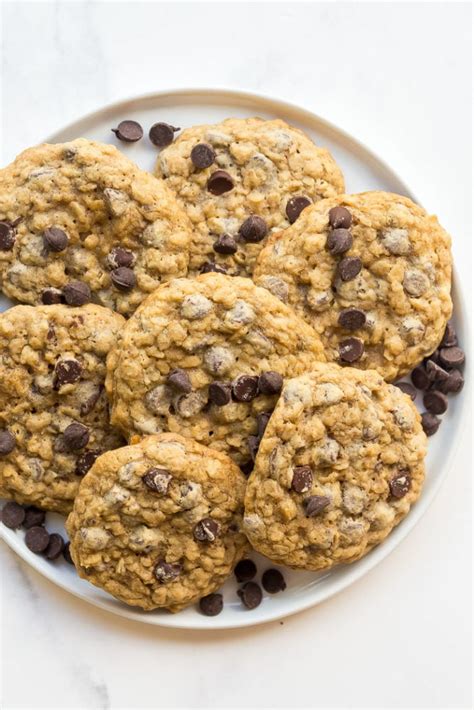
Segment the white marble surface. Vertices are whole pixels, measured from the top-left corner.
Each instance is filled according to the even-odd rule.
[[[331,120],[370,146],[401,174],[428,209],[435,211],[454,237],[454,251],[460,274],[470,280],[470,8],[468,3],[231,3],[3,2],[0,7],[2,63],[0,85],[2,165],[18,152],[74,119],[110,101],[153,90],[189,86],[215,86],[256,90],[298,103]],[[388,559],[350,589],[318,607],[294,617],[251,630],[205,633],[165,630],[133,624],[86,605],[44,580],[1,545],[1,598],[2,708],[17,708],[253,708],[347,707],[356,708],[454,708],[470,706],[471,573],[470,482],[472,470],[467,441],[460,440],[458,458],[432,507],[414,531]]]

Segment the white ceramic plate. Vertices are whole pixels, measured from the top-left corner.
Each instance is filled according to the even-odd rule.
[[[133,99],[109,106],[81,119],[48,138],[48,142],[63,142],[80,136],[114,144],[144,169],[152,170],[158,152],[147,138],[148,129],[155,121],[164,121],[182,127],[203,123],[214,123],[231,116],[242,117],[258,115],[265,118],[279,117],[303,129],[320,145],[329,148],[344,172],[347,192],[355,192],[378,189],[391,191],[413,197],[406,185],[383,161],[347,134],[310,112],[284,102],[248,93],[223,90],[192,89],[162,92]],[[427,478],[421,498],[404,521],[395,529],[387,540],[358,562],[321,573],[283,570],[288,585],[286,591],[273,596],[265,595],[262,604],[252,612],[244,609],[236,595],[237,586],[233,578],[224,585],[224,610],[219,616],[212,618],[203,616],[193,607],[175,615],[160,611],[146,613],[126,606],[78,577],[73,567],[61,559],[52,563],[30,552],[23,543],[23,531],[12,531],[0,525],[0,534],[7,544],[41,574],[73,594],[99,607],[128,618],[158,626],[210,629],[249,626],[277,619],[310,607],[337,593],[361,577],[389,554],[409,532],[428,508],[443,479],[448,473],[455,446],[458,442],[466,397],[450,397],[450,407],[436,436],[430,439],[427,466]],[[136,119],[145,129],[145,138],[134,145],[119,142],[110,131],[123,119]],[[462,305],[459,292],[454,288],[455,320],[461,343],[467,344],[465,310]],[[49,530],[64,533],[63,520],[60,515],[48,514],[47,525]],[[259,555],[253,555],[260,573],[273,565]],[[1,311],[9,306],[8,300],[1,297]]]

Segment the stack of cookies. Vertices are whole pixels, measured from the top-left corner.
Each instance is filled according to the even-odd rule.
[[[27,527],[26,545],[52,560],[64,552],[74,563],[80,575],[131,606],[177,611],[199,600],[202,613],[217,614],[223,607],[218,589],[236,568],[242,602],[250,609],[262,599],[252,562],[243,560],[251,547],[278,564],[315,571],[359,559],[389,534],[421,494],[427,434],[433,434],[447,405],[447,394],[461,390],[463,357],[452,324],[450,238],[435,219],[404,196],[380,192],[345,195],[343,175],[331,155],[298,130],[279,120],[229,119],[218,125],[187,128],[175,139],[175,128],[161,122],[151,127],[150,138],[160,149],[155,176],[142,171],[114,147],[80,139],[61,145],[43,145],[26,151],[0,173],[0,283],[4,294],[21,303],[0,315],[0,494],[8,500],[1,517],[10,528]],[[70,547],[57,535],[46,532],[43,511],[66,513]],[[139,140],[144,132],[134,121],[125,121],[113,132],[122,141]],[[388,384],[413,371],[413,384],[425,391],[423,420],[413,402],[417,390],[409,383]],[[272,592],[285,588],[277,571],[267,575],[267,589]]]

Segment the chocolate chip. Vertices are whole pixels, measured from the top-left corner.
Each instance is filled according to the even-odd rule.
[[[360,257],[344,257],[339,263],[337,269],[337,273],[340,279],[345,282],[349,281],[355,278],[360,272],[362,268],[362,263]]]
[[[45,511],[40,509],[35,506],[27,506],[25,510],[25,518],[23,524],[24,529],[29,529],[36,526],[41,526],[44,524],[46,516]]]
[[[339,313],[338,322],[340,326],[348,330],[355,330],[360,328],[364,326],[366,322],[366,317],[365,313],[361,310],[356,308],[345,308]]]
[[[51,227],[46,229],[43,233],[43,238],[45,245],[50,251],[59,252],[64,251],[67,247],[69,242],[69,238],[67,234],[61,228]]]
[[[351,247],[353,243],[351,231],[341,228],[330,230],[327,240],[326,245],[329,251],[333,255],[338,255],[348,251]]]
[[[163,148],[171,144],[174,138],[174,133],[181,129],[164,122],[158,122],[153,124],[149,131],[149,138],[152,143],[159,148]]]
[[[262,576],[262,585],[265,590],[266,591],[271,594],[274,594],[285,590],[287,585],[284,578],[282,574],[278,569],[270,568],[265,571]]]
[[[132,120],[122,120],[116,128],[111,129],[112,132],[114,132],[118,139],[125,142],[135,142],[139,140],[143,137],[143,129],[141,125],[137,122]]]
[[[255,576],[257,572],[257,568],[255,564],[252,560],[248,559],[243,559],[238,563],[234,569],[234,573],[239,583],[251,581]]]
[[[77,422],[75,422],[67,426],[63,434],[63,441],[66,449],[71,451],[80,449],[86,446],[90,437],[90,433],[88,428],[82,424]]]
[[[413,370],[411,374],[411,379],[413,384],[417,389],[422,390],[427,390],[431,383],[431,381],[424,367],[420,365]]]
[[[15,241],[15,230],[9,222],[1,221],[0,224],[0,251],[11,251],[14,245]]]
[[[446,367],[451,368],[460,368],[464,364],[465,360],[465,356],[464,351],[460,348],[456,346],[453,346],[448,348],[441,348],[439,355],[440,363]]]
[[[217,264],[209,261],[204,263],[200,268],[200,273],[209,273],[214,272],[218,273],[227,274],[227,269],[225,266]]]
[[[329,214],[329,222],[332,228],[335,229],[342,228],[347,229],[351,226],[352,220],[352,216],[348,209],[341,206],[337,206],[330,209]]]
[[[10,454],[14,449],[16,445],[16,441],[15,438],[8,429],[0,430],[0,456],[4,456]]]
[[[80,408],[80,412],[81,416],[87,416],[91,412],[92,412],[100,397],[102,392],[102,387],[97,386],[92,393],[85,401],[81,403]]]
[[[48,546],[50,537],[46,529],[40,526],[35,526],[27,530],[25,537],[25,543],[29,550],[37,554],[44,552]]]
[[[57,533],[51,533],[49,536],[49,542],[44,552],[45,557],[49,560],[55,560],[60,556],[63,551],[64,547],[64,541],[62,537]]]
[[[448,400],[445,394],[437,390],[433,390],[426,393],[423,398],[423,403],[425,407],[430,413],[439,415],[445,413],[448,407]]]
[[[439,388],[443,393],[448,394],[452,393],[455,394],[461,391],[464,385],[464,378],[462,374],[459,370],[452,370],[448,375],[448,379],[439,384]]]
[[[178,368],[176,368],[168,374],[166,382],[174,389],[179,392],[189,393],[192,391],[192,387],[191,382],[189,376],[185,370]]]
[[[72,384],[76,382],[80,379],[82,372],[82,366],[76,359],[63,359],[57,361],[54,369],[53,384],[54,389],[58,389],[64,385],[68,384]]]
[[[241,589],[239,589],[237,593],[245,607],[248,609],[253,609],[257,607],[261,603],[262,599],[262,591],[259,585],[255,582],[249,581],[244,584]]]
[[[341,361],[351,363],[356,361],[360,359],[364,351],[364,345],[362,341],[356,338],[349,338],[344,340],[339,343],[339,354]]]
[[[62,292],[67,304],[73,306],[81,306],[91,301],[91,291],[89,287],[86,283],[79,281],[73,281],[63,287]]]
[[[311,200],[305,196],[296,196],[291,198],[287,203],[286,208],[286,214],[289,222],[292,224],[296,221],[303,210],[311,204]]]
[[[25,511],[22,506],[15,502],[8,502],[2,507],[1,517],[2,523],[7,527],[11,529],[15,529],[19,528],[22,524],[25,518]]]
[[[232,387],[230,383],[220,382],[214,382],[209,385],[209,401],[217,406],[224,406],[230,402],[231,398]]]
[[[431,383],[435,385],[435,387],[441,384],[447,380],[449,376],[449,373],[434,361],[429,359],[428,359],[425,365],[426,372],[429,378]]]
[[[234,185],[234,181],[230,174],[223,170],[218,170],[212,173],[207,182],[207,187],[208,191],[214,195],[219,196],[233,189]]]
[[[168,563],[164,560],[160,560],[156,565],[154,569],[154,574],[156,578],[160,583],[164,584],[174,580],[179,576],[182,570],[181,564],[177,563]]]
[[[193,531],[193,535],[195,540],[199,542],[214,542],[219,533],[220,529],[219,524],[211,518],[204,518],[195,525]]]
[[[214,163],[216,156],[214,149],[210,145],[203,143],[195,145],[191,151],[190,157],[193,164],[197,169],[204,169],[210,167]]]
[[[100,451],[89,450],[83,453],[76,461],[75,474],[79,476],[84,476],[90,469],[93,465],[100,454]]]
[[[278,372],[274,371],[265,371],[259,376],[258,381],[258,389],[259,393],[268,395],[280,393],[283,385],[283,378]]]
[[[232,393],[235,400],[241,402],[250,402],[257,396],[258,392],[259,376],[241,375],[232,383]]]
[[[322,512],[330,503],[329,497],[325,496],[314,495],[305,499],[304,504],[306,517],[312,517],[316,516]]]
[[[422,427],[426,435],[430,436],[434,435],[437,431],[440,425],[441,421],[438,417],[433,414],[429,412],[425,412],[421,414]]]
[[[172,480],[172,476],[168,470],[163,468],[153,467],[148,470],[142,479],[147,488],[156,493],[163,495],[167,494],[170,482]]]
[[[441,348],[447,348],[459,345],[456,333],[454,327],[450,322],[447,325],[442,339],[440,345]]]
[[[400,499],[404,497],[410,489],[411,485],[411,477],[409,473],[408,469],[401,469],[389,482],[389,486],[391,495],[396,498]]]
[[[219,236],[213,245],[213,249],[218,253],[223,254],[233,254],[238,250],[237,244],[235,240],[230,234],[224,234]]]
[[[271,416],[272,412],[262,412],[257,415],[257,430],[258,432],[257,437],[261,440],[263,436],[269,420]]]
[[[304,466],[298,466],[293,469],[293,476],[291,485],[294,491],[298,493],[304,493],[310,490],[313,483],[313,475],[310,467],[306,465]]]
[[[118,289],[122,291],[126,291],[130,290],[135,287],[136,283],[136,278],[135,274],[133,270],[127,267],[119,267],[111,271],[111,279],[114,286]]]
[[[70,543],[69,541],[65,543],[63,551],[62,550],[63,557],[68,564],[74,565],[74,564],[70,551]]]
[[[432,353],[428,356],[423,359],[423,365],[427,366],[426,365],[429,360],[430,361],[435,363],[439,365],[440,364],[439,357],[439,348]]]
[[[121,247],[114,247],[109,253],[107,257],[107,262],[110,268],[115,269],[122,267],[130,267],[133,265],[135,258],[132,252]]]
[[[222,594],[216,593],[212,593],[200,599],[199,604],[199,608],[202,613],[207,616],[215,616],[221,613],[223,606],[223,598]]]
[[[248,476],[252,473],[254,466],[254,462],[252,459],[244,463],[239,466],[241,470],[245,477],[250,477]]]
[[[417,392],[415,387],[409,383],[405,382],[400,382],[395,384],[396,388],[397,387],[403,392],[409,396],[412,400],[416,399]]]
[[[260,437],[253,435],[247,437],[247,445],[249,453],[251,457],[252,461],[256,462],[255,461],[258,451],[259,446],[261,441]]]
[[[56,288],[48,288],[43,291],[41,296],[41,300],[43,304],[48,305],[63,303],[65,300],[62,291]]]
[[[239,232],[240,236],[248,243],[258,243],[268,234],[268,227],[266,221],[261,217],[257,215],[252,215],[245,220],[240,227]]]

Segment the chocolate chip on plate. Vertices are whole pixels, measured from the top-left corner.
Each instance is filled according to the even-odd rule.
[[[125,142],[135,142],[139,140],[143,137],[143,129],[141,125],[137,122],[132,120],[123,120],[118,124],[117,128],[112,128],[111,131],[114,132],[118,139]]]
[[[42,304],[49,305],[63,303],[65,300],[62,291],[59,289],[51,287],[46,289],[42,292],[41,298]]]
[[[67,304],[73,306],[81,306],[91,301],[91,292],[90,288],[86,283],[79,281],[72,281],[64,286],[62,290],[64,298]]]
[[[211,174],[207,182],[207,190],[216,196],[219,196],[233,189],[234,185],[233,179],[229,173],[223,170],[217,170]]]
[[[446,381],[449,376],[449,372],[447,371],[434,361],[428,358],[425,365],[426,372],[429,378],[431,383],[437,386]]]
[[[442,348],[439,353],[439,357],[440,363],[446,367],[455,369],[459,368],[464,364],[465,360],[465,356],[464,351],[460,348],[456,346],[446,348]]]
[[[75,474],[79,476],[84,476],[90,469],[100,455],[100,451],[89,450],[80,455],[76,461]]]
[[[80,379],[82,372],[82,367],[81,363],[74,359],[61,359],[56,362],[54,370],[53,383],[54,389],[58,389],[64,385],[76,383]]]
[[[247,582],[253,579],[257,572],[257,568],[254,562],[250,559],[244,559],[239,561],[234,569],[234,573],[238,582]]]
[[[149,138],[152,143],[159,148],[163,148],[171,144],[174,138],[174,133],[181,129],[164,122],[158,122],[153,124],[149,131]]]
[[[360,272],[362,268],[362,260],[358,257],[344,257],[339,263],[337,269],[337,273],[340,279],[345,282],[349,281],[355,278]]]
[[[307,207],[312,204],[310,199],[305,196],[296,196],[289,199],[286,206],[286,215],[291,225],[296,221],[303,210]]]
[[[256,582],[249,581],[244,584],[241,589],[239,589],[237,593],[245,607],[250,610],[256,608],[261,603],[263,594],[260,586]]]
[[[109,253],[107,257],[107,263],[111,269],[116,269],[122,267],[131,267],[134,262],[134,254],[130,251],[121,247],[114,247]]]
[[[259,376],[241,375],[232,383],[232,393],[235,400],[241,402],[249,402],[257,396],[258,392]]]
[[[215,616],[222,612],[223,606],[223,598],[222,594],[216,593],[212,593],[200,599],[199,604],[199,608],[202,613],[207,616]]]
[[[5,504],[2,509],[1,514],[1,519],[3,524],[7,527],[11,529],[17,529],[22,525],[25,518],[25,511],[23,507],[16,502],[10,501]]]
[[[251,457],[252,461],[255,461],[260,443],[261,440],[259,436],[251,435],[247,437],[247,445],[249,453]]]
[[[77,450],[86,446],[90,437],[90,433],[88,428],[79,422],[74,422],[65,428],[63,435],[63,441],[67,450]]]
[[[15,241],[15,230],[9,222],[4,221],[0,221],[0,251],[11,251],[14,245]]]
[[[227,234],[221,234],[214,243],[213,246],[214,251],[221,254],[233,254],[238,250],[237,244],[235,240],[231,235]]]
[[[431,384],[431,380],[427,373],[425,368],[421,365],[413,369],[411,373],[411,379],[413,384],[417,389],[422,390],[427,390]]]
[[[411,384],[406,382],[398,382],[400,383],[395,383],[395,386],[410,397],[412,400],[416,400],[417,391],[415,387]]]
[[[309,491],[312,485],[313,481],[313,475],[310,466],[305,465],[303,466],[298,466],[293,469],[293,474],[291,486],[294,491],[298,493],[303,493]]]
[[[14,435],[7,429],[2,429],[0,432],[0,456],[5,456],[11,453],[14,449],[16,445],[16,441]]]
[[[440,426],[441,420],[435,415],[429,412],[425,412],[421,413],[422,427],[424,431],[427,436],[431,436],[435,434]]]
[[[448,322],[442,339],[440,345],[441,348],[453,347],[458,345],[458,341],[456,333],[454,327],[452,323]]]
[[[437,390],[433,390],[426,393],[423,398],[423,403],[428,412],[438,415],[445,413],[448,407],[448,401],[447,396],[442,392]]]
[[[325,496],[314,495],[305,499],[304,504],[306,517],[312,517],[316,516],[322,512],[330,503],[329,497]]]
[[[48,546],[50,535],[44,527],[40,526],[35,526],[29,529],[28,529],[25,535],[25,543],[29,550],[37,554],[44,552]]]
[[[193,164],[197,169],[204,169],[210,167],[214,163],[216,156],[214,149],[209,144],[201,143],[194,146],[191,151],[190,157]]]
[[[274,594],[285,590],[287,586],[283,575],[279,570],[272,568],[265,570],[262,576],[262,585],[265,590],[266,591],[271,594]]]
[[[259,393],[268,395],[280,393],[283,385],[283,378],[278,372],[274,371],[265,371],[259,376],[258,381],[258,389]]]
[[[223,265],[218,264],[214,262],[208,261],[203,264],[200,268],[200,273],[209,273],[214,272],[218,273],[227,274],[227,268]]]
[[[241,224],[239,231],[240,236],[248,243],[257,243],[263,240],[268,232],[268,227],[266,221],[261,217],[257,215],[251,215]]]
[[[361,310],[357,308],[345,308],[339,313],[338,322],[340,326],[348,330],[355,330],[361,328],[365,325],[366,321],[366,317],[365,313]]]
[[[159,582],[164,584],[172,581],[176,579],[180,574],[182,570],[182,565],[178,563],[168,563],[164,560],[159,560],[154,569],[154,574],[156,578]]]
[[[56,560],[60,556],[63,551],[64,547],[64,541],[62,537],[57,533],[51,533],[49,536],[49,541],[47,546],[44,552],[45,557],[49,560]]]
[[[43,233],[43,238],[45,246],[51,251],[57,252],[61,252],[67,248],[69,242],[69,238],[66,232],[59,228],[55,227],[48,227]]]
[[[36,526],[42,526],[45,521],[46,515],[45,511],[40,509],[35,506],[27,506],[25,510],[25,516],[23,526],[26,530]]]
[[[74,564],[70,551],[70,543],[71,542],[67,541],[64,546],[62,553],[63,557],[68,564],[74,565]]]
[[[176,368],[168,374],[166,382],[174,389],[180,392],[189,393],[192,391],[192,385],[188,374],[185,370],[180,368]]]
[[[216,539],[219,534],[220,526],[218,522],[209,517],[201,520],[194,526],[193,532],[193,536],[196,541],[201,542],[212,542]]]
[[[396,475],[390,479],[389,484],[390,492],[393,497],[400,499],[406,495],[409,490],[411,486],[411,477],[408,469],[400,469]]]
[[[156,467],[154,467],[149,469],[142,479],[144,483],[150,490],[159,494],[164,495],[168,492],[169,485],[172,479],[171,473],[167,469]]]
[[[222,382],[214,382],[209,385],[209,401],[217,406],[223,406],[227,404],[231,401],[231,397],[232,387],[230,383]]]
[[[461,391],[464,385],[464,378],[462,374],[459,370],[453,370],[449,372],[447,380],[439,384],[439,388],[443,393],[448,394],[455,394]]]
[[[136,283],[136,276],[133,270],[127,267],[119,267],[112,270],[111,273],[111,279],[114,286],[118,289],[122,291],[126,291],[130,290],[135,287]]]
[[[338,255],[347,252],[351,247],[353,243],[353,238],[350,231],[342,228],[330,230],[328,235],[326,244],[329,251],[332,255]]]
[[[330,209],[329,214],[329,222],[332,228],[335,229],[342,228],[347,229],[351,226],[352,220],[352,216],[348,209],[341,206],[337,206]]]
[[[340,360],[348,363],[352,363],[360,359],[364,351],[364,345],[362,341],[357,338],[350,337],[344,340],[339,343],[339,352]]]

